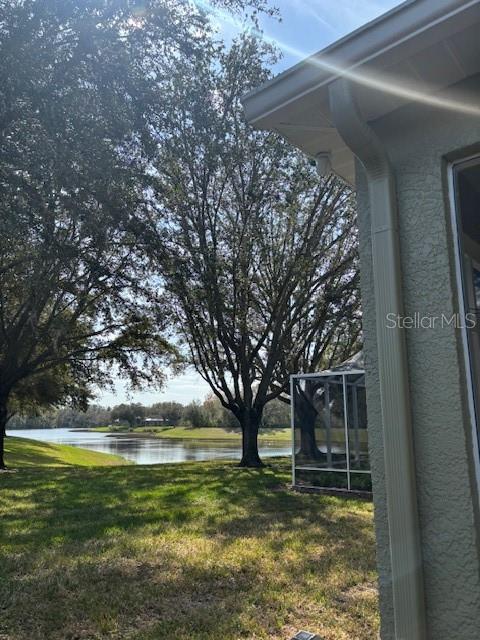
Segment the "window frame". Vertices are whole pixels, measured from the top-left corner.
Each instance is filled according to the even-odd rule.
[[[447,167],[448,194],[451,228],[453,239],[453,248],[459,312],[461,318],[466,320],[467,307],[466,303],[467,285],[464,272],[461,215],[458,197],[458,189],[457,174],[463,169],[480,164],[480,154],[477,154],[462,158],[449,163]],[[470,346],[471,342],[465,321],[462,321],[460,327],[466,384],[468,408],[471,431],[471,444],[477,488],[480,489],[480,401],[477,412],[475,397],[473,364]]]

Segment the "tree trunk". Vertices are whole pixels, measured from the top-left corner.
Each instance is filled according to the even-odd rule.
[[[6,400],[0,400],[0,469],[6,469],[4,457],[4,444],[6,433],[6,426],[8,419],[7,403]]]
[[[300,447],[298,454],[312,460],[322,460],[326,457],[319,449],[316,440],[315,426],[317,414],[315,413],[309,415],[305,415],[300,424]]]
[[[297,454],[311,460],[323,460],[325,457],[318,448],[316,440],[315,426],[318,413],[316,409],[310,401],[312,399],[305,393],[297,395],[295,407],[295,425],[299,427],[300,431],[300,447]]]
[[[240,467],[248,467],[252,468],[264,466],[259,456],[258,447],[258,435],[261,417],[257,413],[252,410],[246,412],[241,417],[240,422],[242,430],[242,457],[240,463]]]

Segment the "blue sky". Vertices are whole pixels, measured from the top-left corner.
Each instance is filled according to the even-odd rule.
[[[307,56],[315,53],[373,19],[402,3],[398,0],[271,0],[271,4],[280,10],[281,22],[266,17],[260,22],[265,36],[270,41],[275,41],[283,53],[283,58],[275,68],[275,72],[280,72],[300,61]],[[226,14],[216,15],[222,32],[228,37],[235,33],[237,27],[234,20]],[[204,6],[209,0],[196,0]]]
[[[305,57],[318,51],[364,24],[401,3],[397,0],[276,0],[271,3],[280,10],[282,21],[263,19],[261,25],[267,39],[275,41],[283,53],[283,58],[275,68],[277,73],[297,63]],[[115,391],[103,391],[99,393],[96,401],[105,406],[127,401],[141,402],[147,404],[162,401],[177,401],[185,404],[195,399],[202,401],[209,392],[209,387],[195,371],[191,371],[168,381],[163,392],[136,392],[128,397],[126,387],[121,381],[116,382]],[[217,13],[215,17],[219,28],[227,39],[233,36],[239,27],[227,14]]]

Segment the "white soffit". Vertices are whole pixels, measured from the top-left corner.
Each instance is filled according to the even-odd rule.
[[[335,79],[343,75],[354,81],[357,101],[363,116],[372,121],[416,99],[418,95],[432,96],[467,77],[480,72],[480,0],[409,0],[400,6],[320,52],[291,68],[244,97],[243,102],[247,118],[256,127],[277,131],[295,146],[312,157],[321,152],[330,152],[334,171],[353,186],[355,179],[354,158],[333,126],[328,99],[328,85]]]

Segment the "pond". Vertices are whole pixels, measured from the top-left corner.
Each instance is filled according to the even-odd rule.
[[[9,435],[37,440],[71,445],[99,452],[109,453],[121,456],[140,465],[190,461],[202,461],[218,459],[240,459],[241,455],[240,443],[209,440],[178,440],[149,437],[138,438],[105,433],[80,431],[61,428],[54,429],[34,429],[9,431]],[[290,455],[290,447],[287,443],[283,444],[262,442],[259,454],[263,457]]]

